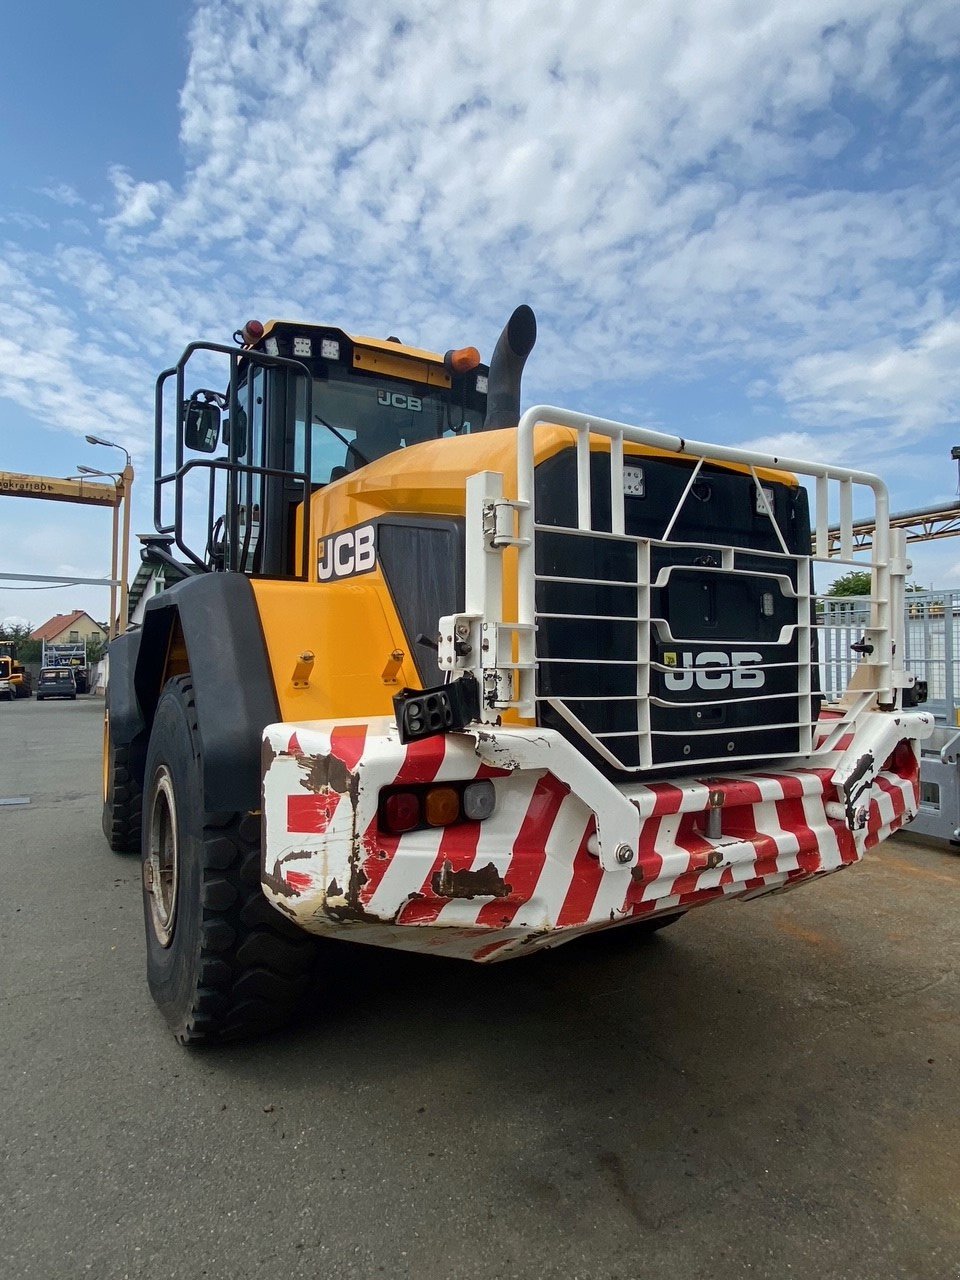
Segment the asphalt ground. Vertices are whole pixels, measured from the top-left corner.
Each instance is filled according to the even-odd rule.
[[[100,700],[0,704],[0,798],[29,796],[29,806],[0,806],[0,1276],[7,1280],[71,1277],[513,1277],[614,1280],[758,1277],[960,1277],[960,855],[903,838],[825,883],[745,905],[711,905],[641,946],[626,931],[491,969],[344,947],[342,964],[324,976],[301,1026],[269,1041],[217,1051],[185,1051],[173,1041],[152,1004],[145,984],[138,863],[109,853],[100,833]]]

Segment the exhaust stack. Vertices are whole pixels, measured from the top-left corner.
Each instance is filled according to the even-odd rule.
[[[525,304],[516,308],[499,337],[489,366],[487,410],[483,430],[516,427],[520,417],[520,390],[522,374],[525,362],[536,341],[537,325],[533,310]]]

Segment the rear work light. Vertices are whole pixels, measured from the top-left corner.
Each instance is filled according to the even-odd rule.
[[[384,832],[400,835],[413,830],[446,827],[463,821],[481,821],[491,816],[496,810],[496,793],[492,781],[484,779],[479,781],[426,784],[385,788],[380,791],[378,810],[378,824]]]

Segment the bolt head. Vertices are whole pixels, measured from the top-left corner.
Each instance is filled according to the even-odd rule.
[[[628,844],[619,844],[615,852],[615,856],[618,863],[624,865],[628,864],[633,861],[635,855],[633,850]]]

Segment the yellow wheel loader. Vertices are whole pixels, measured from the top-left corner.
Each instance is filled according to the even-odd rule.
[[[178,1040],[193,1046],[257,1033],[289,1021],[307,1001],[318,939],[338,939],[494,963],[610,927],[632,928],[639,937],[710,902],[782,891],[842,869],[912,817],[918,805],[918,743],[932,727],[900,662],[905,560],[902,539],[889,528],[886,488],[874,476],[826,464],[777,459],[541,404],[521,411],[521,372],[537,335],[532,310],[517,308],[486,367],[472,347],[440,354],[315,324],[249,321],[230,344],[194,343],[157,379],[155,537],[144,550],[167,586],[149,599],[140,626],[111,643],[104,773],[104,829],[113,849],[141,854],[149,987]],[[814,563],[856,563],[851,524],[867,505],[875,512],[872,618],[848,692],[831,704],[820,693]]]

